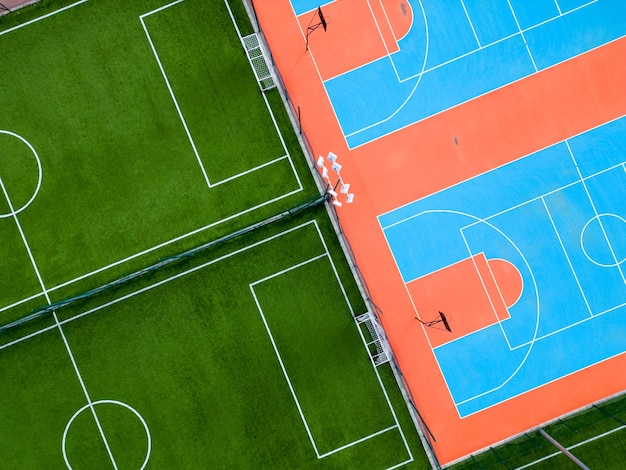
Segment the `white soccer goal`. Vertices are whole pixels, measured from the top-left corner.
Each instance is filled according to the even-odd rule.
[[[255,75],[262,91],[268,90],[276,86],[270,59],[256,33],[252,33],[252,34],[242,37],[241,40],[253,69]]]
[[[371,339],[366,339],[366,343],[368,351],[373,362],[376,367],[389,362],[391,356],[384,331],[373,314],[367,312],[356,317],[355,320],[357,324],[360,328],[364,326],[367,330]]]

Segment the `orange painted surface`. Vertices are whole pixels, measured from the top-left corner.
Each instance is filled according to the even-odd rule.
[[[521,293],[522,285],[520,277],[508,276],[510,269],[504,273],[499,268],[493,274],[483,253],[477,255],[415,280],[406,285],[421,320],[427,322],[437,318],[439,310],[445,314],[452,331],[448,332],[438,323],[435,328],[424,327],[424,332],[428,337],[432,347],[436,347],[494,324],[499,320],[505,320],[510,317],[499,289],[503,287],[506,293],[517,292],[517,297]],[[497,282],[494,277],[495,273],[508,275]]]
[[[379,0],[382,4],[384,12],[394,34],[396,40],[400,40],[407,34],[411,27],[413,19],[413,12],[409,3],[405,0]]]
[[[321,77],[326,80],[391,53],[396,52],[398,48],[389,23],[386,19],[379,0],[337,0],[324,6],[322,10],[328,26],[326,32],[320,27],[309,34],[308,46],[311,54],[314,58]],[[319,18],[316,11],[301,15],[298,19],[305,38],[309,25],[319,23]]]
[[[303,127],[316,155],[326,155],[329,149],[341,157],[342,175],[355,193],[355,202],[338,209],[339,217],[374,300],[384,313],[381,319],[417,406],[437,440],[433,447],[441,464],[448,463],[583,406],[626,389],[626,376],[614,372],[626,368],[626,355],[621,355],[462,419],[458,415],[437,364],[424,329],[415,319],[415,311],[408,291],[401,278],[377,220],[378,215],[499,166],[626,114],[626,60],[626,37],[429,118],[353,150],[348,149],[313,60],[320,54],[332,54],[334,45],[328,43],[324,52],[320,42],[313,56],[306,52],[301,28],[287,0],[257,1],[254,5],[293,104],[301,107]],[[362,23],[355,20],[350,26],[356,34]],[[508,303],[513,294],[503,294]]]
[[[517,268],[507,260],[497,259],[488,260],[489,269],[497,285],[497,288],[506,307],[510,307],[515,304],[522,294],[523,287],[523,283],[521,275]]]

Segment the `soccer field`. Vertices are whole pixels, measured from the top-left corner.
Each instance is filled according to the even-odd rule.
[[[0,92],[3,110],[0,120],[2,155],[2,178],[13,212],[5,195],[1,198],[2,236],[16,243],[4,244],[2,285],[19,285],[19,289],[2,289],[2,305],[10,305],[25,299],[46,300],[11,213],[18,212],[19,222],[50,299],[56,300],[132,271],[160,257],[262,219],[312,194],[313,186],[304,187],[300,179],[305,169],[295,140],[284,142],[278,129],[289,121],[276,122],[274,114],[282,105],[279,94],[261,95],[224,4],[187,1],[154,12],[160,2],[136,2],[120,10],[116,2],[100,0],[71,4],[67,10],[59,10],[60,2],[48,2],[49,8],[25,9],[36,21],[3,30],[0,36],[6,87]]]
[[[1,75],[4,85],[0,90],[0,327],[29,315],[32,311],[102,286],[177,254],[282,214],[279,220],[50,313],[0,333],[0,452],[3,468],[369,468],[427,468],[429,464],[389,364],[375,366],[368,352],[369,332],[354,319],[367,310],[324,207],[318,205],[289,216],[289,210],[318,194],[278,90],[261,93],[234,25],[251,33],[242,4],[232,2],[233,18],[222,1],[188,0],[173,2],[138,0],[121,5],[117,0],[45,1],[0,19]]]
[[[315,220],[293,221],[271,235],[262,232],[244,245],[237,239],[201,260],[195,258],[174,270],[167,269],[118,295],[99,297],[62,313],[57,324],[46,326],[39,319],[37,331],[1,345],[0,361],[3,372],[2,453],[15,468],[61,468],[64,462],[72,468],[141,468],[148,462],[150,468],[354,468],[366,460],[372,468],[389,468],[413,460],[409,444],[416,439],[389,368],[374,369],[351,314],[354,308],[339,271],[346,277],[345,266],[337,267],[326,240],[330,228]]]

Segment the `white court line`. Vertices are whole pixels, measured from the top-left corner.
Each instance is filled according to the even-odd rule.
[[[549,218],[560,245],[565,256],[571,271],[574,277],[580,292],[586,305],[589,312],[590,317],[593,317],[593,312],[586,297],[585,293],[578,277],[571,261],[568,253],[565,247],[559,232],[553,219],[552,215],[544,197],[541,198],[544,207],[546,212]]]
[[[447,65],[476,53],[484,49],[495,45],[501,42],[521,35],[535,71],[539,72],[526,40],[524,33],[530,31],[597,2],[599,0],[592,0],[592,1],[559,15],[545,20],[537,24],[524,29],[518,25],[519,32],[517,32],[446,61],[415,74],[411,75],[399,80],[400,83],[419,77],[436,69]],[[478,98],[494,91],[501,89],[525,79],[531,74],[527,74],[522,77],[483,93],[457,104],[419,119],[376,137],[370,139],[366,142],[348,147],[352,149],[357,148],[382,138],[390,134],[411,126],[416,123],[450,110],[462,105],[467,102]],[[358,134],[383,123],[390,119],[389,117],[354,131],[344,136],[347,143],[347,138]],[[577,57],[616,41],[622,38],[618,38],[588,50],[580,54],[576,54],[565,60],[567,60]],[[370,64],[364,64],[336,76],[328,79],[328,81],[366,66]],[[415,87],[410,93],[410,95],[400,107],[404,107],[415,92]],[[563,62],[558,62],[542,69],[547,70],[558,65]],[[394,111],[394,115],[398,113],[401,109]],[[334,110],[333,104],[331,99],[331,106]],[[390,60],[393,61],[393,57],[389,56]]]
[[[416,318],[422,320],[424,320],[420,314],[416,306],[413,298],[408,288],[408,283],[404,281],[396,258],[392,250],[385,232],[381,226],[381,230],[384,236],[385,242],[390,253],[400,279],[399,280],[403,285],[404,289],[409,300]],[[444,372],[435,354],[435,349],[423,323],[418,322],[422,330],[423,336],[426,340],[432,355],[432,358],[442,377],[445,377]],[[448,383],[444,380],[445,387],[448,392],[448,396],[452,397],[453,395]],[[457,412],[457,416],[462,417],[455,406],[455,411]],[[380,222],[377,218],[379,225],[380,227]],[[364,336],[363,338],[365,342]]]
[[[562,16],[563,14],[563,13],[558,2],[558,0],[554,0],[554,2],[556,6],[559,16]]]
[[[500,234],[512,246],[522,259],[527,269],[532,282],[532,286],[535,293],[536,305],[536,321],[532,339],[523,345],[530,347],[523,361],[525,362],[537,338],[540,321],[540,309],[539,292],[534,274],[528,261],[518,246],[514,243],[512,239],[501,230],[483,218],[478,222],[483,223]],[[504,328],[503,321],[498,319],[498,324],[510,350],[513,351],[522,347],[521,345],[513,346],[512,345]],[[466,237],[465,238],[464,230],[475,225],[476,222],[461,228],[461,234],[467,249],[470,256],[475,256],[470,247]],[[488,295],[491,306],[495,309],[491,300],[491,296]],[[482,277],[479,273],[482,282]],[[518,368],[515,373],[519,370]]]
[[[476,31],[464,1],[460,0],[461,4],[466,16],[472,31],[475,39],[480,49],[481,46],[482,47]]]
[[[110,447],[93,406],[93,404],[79,370],[66,337],[58,319],[56,312],[52,312],[57,327],[67,351],[80,384],[102,438],[113,467],[117,470],[118,468]],[[48,305],[52,303],[47,291],[39,270],[18,218],[18,216],[15,212],[9,195],[1,178],[0,179],[0,186],[8,204],[10,210],[13,214],[13,218],[15,222],[30,259],[33,268],[40,284],[42,291],[46,298]]]
[[[20,29],[24,27],[32,24],[55,15],[62,12],[84,3],[89,0],[81,0],[77,2],[61,8],[36,18],[13,27],[3,31],[0,31],[0,36]]]
[[[425,197],[414,200],[382,213],[377,216],[379,219],[396,211],[407,208],[416,203],[434,195],[441,194],[449,189],[463,185],[468,181],[475,178],[479,178],[493,172],[496,172],[506,167],[517,163],[529,156],[566,142],[563,140],[538,149],[530,153],[491,169],[466,180],[464,180],[432,193]],[[486,217],[485,220],[504,213],[513,208],[516,208],[532,201],[539,199],[539,197],[550,195],[566,188],[580,183],[580,173],[579,179],[534,198],[525,201],[517,205]],[[571,136],[566,140],[571,140],[598,129],[604,126],[618,121],[626,117],[626,113],[622,115],[576,134]],[[626,161],[612,166],[589,175],[582,179],[586,180],[602,174],[618,167],[623,166],[626,172]],[[389,228],[407,221],[415,217],[420,214],[414,214],[387,225],[381,225],[382,230]],[[484,219],[476,217],[478,223]]]
[[[417,79],[413,87],[406,98],[398,107],[395,111],[385,118],[351,133],[345,135],[346,143],[348,138],[384,123],[390,120],[400,112],[407,104],[411,99],[417,90],[425,73],[425,69],[429,54],[430,35],[429,34],[427,17],[421,0],[418,0],[420,6],[423,14],[425,33],[425,51],[421,71],[416,75]],[[388,55],[388,57],[391,62],[399,83],[403,82],[398,75],[392,55]],[[331,107],[333,106],[332,99],[331,101]],[[374,18],[377,25],[378,28],[377,20]]]
[[[608,245],[612,256],[616,266],[619,271],[623,281],[626,285],[626,278],[619,261],[616,255],[610,240],[598,212],[596,206],[587,186],[586,181],[583,177],[571,148],[567,139],[564,141],[578,173],[584,188],[585,192],[592,207],[595,215],[598,220],[601,230]]]
[[[518,253],[526,266],[533,284],[537,309],[535,326],[532,339],[528,344],[528,349],[517,368],[512,372],[510,376],[497,386],[491,388],[481,393],[461,401],[455,401],[455,405],[458,413],[458,406],[476,399],[500,389],[510,382],[521,369],[527,360],[534,347],[538,335],[538,331],[540,320],[540,307],[539,294],[536,281],[530,265],[521,251],[513,241],[506,234],[486,220],[483,220],[470,214],[451,210],[434,210],[430,211],[424,211],[420,214],[429,213],[449,213],[453,214],[464,215],[472,219],[483,222],[492,228],[505,238]],[[453,340],[445,344],[447,345],[451,344],[459,340]],[[508,337],[503,332],[505,340],[508,342]],[[510,343],[508,347],[512,350],[521,347],[511,348]],[[395,256],[390,249],[393,258],[395,262]],[[469,254],[472,255],[471,251],[468,246]],[[438,361],[435,361],[439,367]],[[447,382],[444,375],[444,381]]]
[[[253,282],[249,286],[256,305],[268,334],[282,371],[294,400],[307,434],[318,459],[321,459],[341,451],[396,428],[398,429],[408,452],[409,458],[404,464],[414,460],[407,442],[385,388],[375,367],[370,357],[370,363],[371,363],[386,400],[395,423],[394,425],[339,447],[323,454],[320,454],[299,401],[296,394],[268,323],[255,291],[255,286],[315,261],[325,258],[330,262],[338,283],[353,317],[354,313],[351,304],[348,299],[342,282],[337,273],[336,268],[327,247],[323,236],[316,221],[314,221],[317,230],[321,241],[324,245],[325,253],[309,259]],[[366,344],[365,340],[359,328],[357,329],[365,346]]]
[[[537,71],[538,73],[538,69],[529,47],[525,36],[517,17],[514,9],[510,2],[510,0],[507,0],[507,1],[515,22],[520,33],[527,51],[532,63],[536,73]]]

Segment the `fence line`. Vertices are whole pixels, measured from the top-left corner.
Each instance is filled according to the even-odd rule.
[[[324,203],[326,199],[326,194],[307,199],[299,205],[294,206],[275,215],[214,240],[178,254],[166,257],[147,267],[85,292],[35,309],[28,315],[5,325],[0,326],[0,333],[36,319],[47,314],[58,311],[75,303],[80,300],[88,299],[108,290],[127,284],[131,281],[157,271],[175,262],[195,256],[224,243],[288,217],[295,215],[307,209]]]

